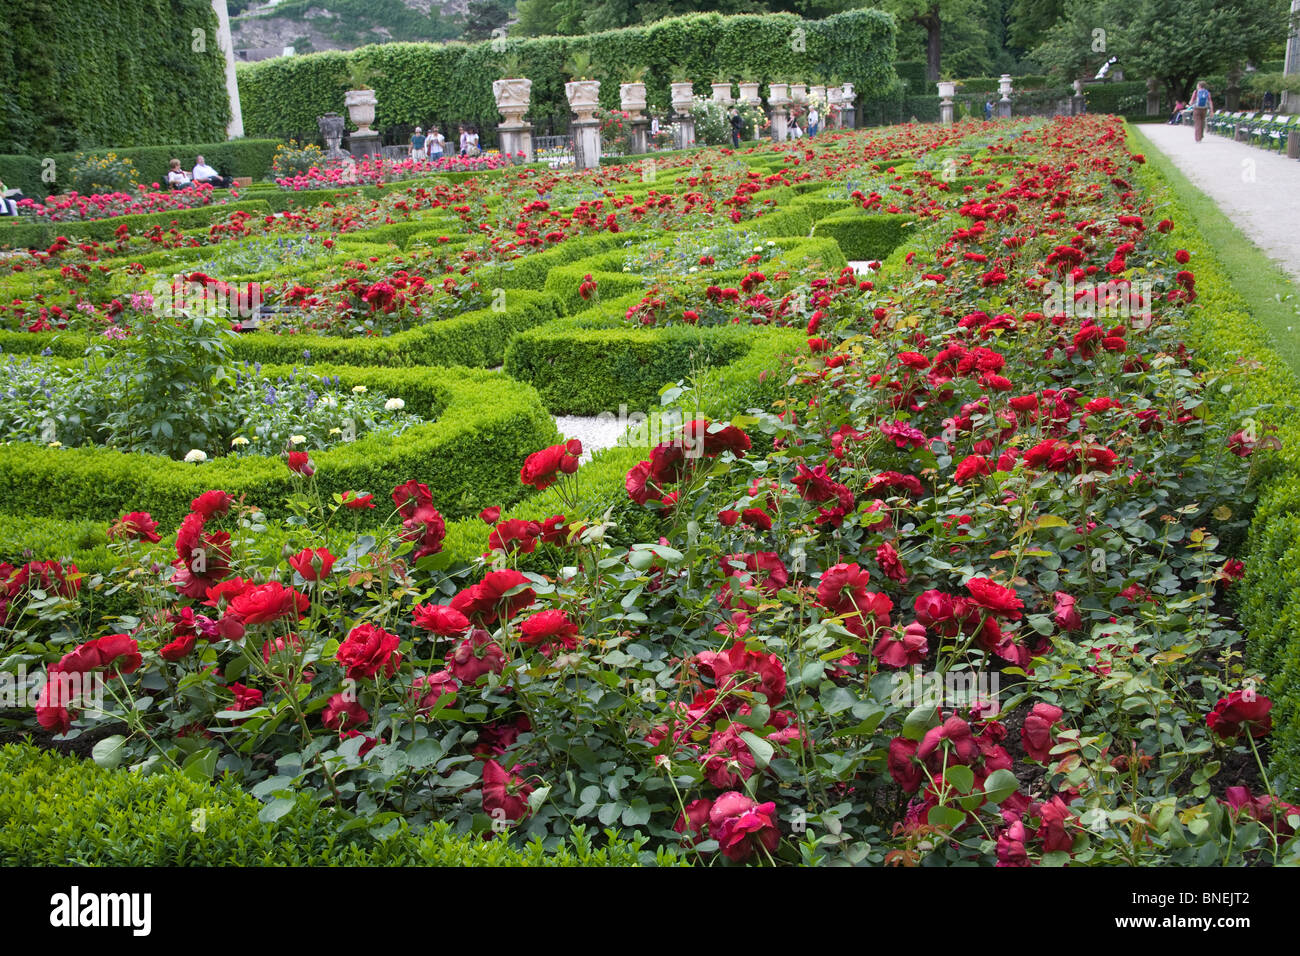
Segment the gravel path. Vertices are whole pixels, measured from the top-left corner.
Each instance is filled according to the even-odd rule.
[[[583,454],[580,460],[584,463],[590,459],[595,451],[615,446],[626,430],[626,423],[621,424],[615,415],[603,418],[594,416],[573,416],[554,416],[557,427],[565,439],[574,438],[581,439],[583,446]]]
[[[1139,128],[1154,147],[1164,154],[1200,189],[1207,194],[1247,237],[1294,278],[1300,279],[1300,243],[1297,239],[1297,225],[1300,221],[1300,163],[1274,151],[1234,141],[1224,136],[1206,132],[1201,143],[1194,142],[1192,127],[1151,124]]]

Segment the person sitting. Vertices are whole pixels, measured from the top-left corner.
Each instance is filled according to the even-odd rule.
[[[166,177],[168,185],[174,189],[184,189],[194,186],[189,174],[181,168],[180,160],[173,158],[169,164],[169,170]]]
[[[1173,113],[1169,121],[1169,125],[1180,125],[1182,118],[1182,114],[1186,107],[1185,101],[1178,100],[1175,104]]]
[[[9,190],[5,185],[2,179],[0,182],[0,216],[18,216],[17,200],[24,198],[20,190]]]
[[[206,164],[203,155],[198,155],[192,171],[193,183],[210,185],[214,188],[229,188],[231,184],[229,180],[221,176],[216,169]]]

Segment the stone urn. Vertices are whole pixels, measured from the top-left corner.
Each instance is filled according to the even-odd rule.
[[[504,118],[507,124],[517,125],[523,123],[523,116],[529,106],[532,80],[524,78],[510,78],[494,80],[492,87],[497,108]]]
[[[689,82],[670,83],[670,91],[673,110],[680,115],[689,116],[693,105],[693,84]]]
[[[600,82],[595,80],[577,80],[565,84],[565,92],[570,106],[579,121],[594,119],[594,114],[598,107],[598,101]]]
[[[730,82],[724,83],[711,83],[712,99],[717,102],[726,105],[730,105],[734,102],[731,91],[732,87]]]
[[[827,91],[827,87],[818,85],[811,87],[809,93],[810,101],[820,106],[828,104]]]
[[[769,85],[769,93],[768,100],[770,105],[774,107],[784,107],[790,103],[789,88],[788,84],[780,84],[774,83]]]
[[[956,89],[956,81],[938,81],[937,85],[940,98],[941,123],[945,125],[952,125],[954,117],[954,106],[953,99]]]
[[[641,82],[620,84],[619,88],[621,109],[629,114],[634,119],[639,119],[646,108],[646,91],[645,84]]]
[[[352,123],[358,127],[357,134],[366,135],[372,134],[371,124],[374,122],[377,103],[377,98],[374,90],[350,90],[345,95],[345,103]]]
[[[790,97],[792,101],[797,104],[804,104],[808,102],[808,91],[806,86],[800,83],[790,85]]]
[[[759,92],[760,84],[751,82],[741,82],[739,85],[739,100],[742,104],[756,106],[760,105],[761,100]]]
[[[340,149],[345,127],[344,118],[339,114],[331,112],[318,117],[318,128],[326,145],[326,159],[330,161],[338,161],[343,159],[346,154]]]

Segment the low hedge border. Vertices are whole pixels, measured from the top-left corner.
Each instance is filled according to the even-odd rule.
[[[545,283],[545,291],[556,297],[564,314],[575,314],[593,306],[592,300],[581,299],[579,287],[588,273],[595,279],[601,299],[610,299],[634,293],[644,294],[646,275],[622,272],[623,252],[612,252],[589,257],[551,269]],[[760,236],[764,243],[770,239],[786,257],[821,260],[826,271],[843,269],[848,262],[834,240]],[[732,270],[701,271],[700,276],[707,276],[721,286],[738,284],[751,270],[764,271],[771,268],[767,262],[750,267]]]
[[[81,239],[94,239],[102,242],[114,239],[116,230],[125,225],[133,234],[160,225],[166,230],[174,225],[179,228],[196,225],[208,225],[216,219],[242,210],[256,216],[271,214],[266,200],[237,200],[232,202],[218,203],[187,209],[127,215],[89,221],[55,222],[25,220],[21,222],[0,224],[0,248],[24,249],[47,248],[59,235],[74,241]]]
[[[785,357],[805,347],[804,337],[793,330],[774,329],[762,334],[749,334],[745,353],[729,364],[702,370],[682,407],[683,413],[727,420],[740,411],[767,406],[781,396],[787,377],[779,373]],[[33,560],[72,561],[87,575],[108,572],[116,560],[106,545],[109,521],[6,514],[0,511],[0,560],[18,563]],[[613,506],[611,539],[629,542],[655,538],[654,513],[633,505],[623,489],[626,472],[649,454],[649,447],[619,445],[599,451],[579,471],[575,494],[580,513],[600,515]],[[489,527],[476,516],[449,520],[442,554],[447,565],[473,564],[488,548]],[[574,513],[555,488],[526,496],[508,508],[504,516],[541,521],[555,514]],[[277,553],[288,542],[295,550],[302,546],[292,531],[271,526],[257,537],[264,553]],[[342,527],[331,530],[327,538],[335,553],[344,554],[355,538],[353,532]],[[176,524],[161,527],[162,541],[156,546],[162,553],[171,554]],[[657,396],[644,410],[653,416],[663,413]],[[378,498],[391,489],[371,488]],[[96,606],[105,605],[105,598],[99,595]]]
[[[916,220],[911,214],[871,214],[855,210],[833,214],[816,222],[813,228],[813,235],[833,238],[840,246],[848,260],[884,260],[905,241],[908,227]]]
[[[1130,148],[1144,150],[1148,160],[1137,176],[1156,200],[1160,215],[1173,219],[1176,228],[1164,242],[1170,251],[1180,247],[1189,251],[1197,282],[1198,301],[1189,310],[1189,340],[1203,357],[1212,361],[1211,372],[1236,373],[1226,400],[1229,414],[1245,416],[1248,409],[1271,404],[1259,417],[1276,426],[1281,448],[1254,461],[1252,483],[1259,494],[1242,556],[1247,575],[1232,591],[1247,636],[1246,651],[1248,666],[1262,674],[1273,705],[1274,730],[1268,739],[1269,758],[1276,788],[1300,786],[1300,640],[1295,636],[1300,629],[1300,377],[1279,352],[1266,326],[1253,314],[1246,296],[1234,286],[1233,277],[1219,262],[1215,248],[1201,235],[1197,217],[1190,212],[1174,190],[1195,190],[1168,160],[1149,147],[1151,143],[1130,127]],[[1275,269],[1262,253],[1256,252],[1256,269]],[[1242,237],[1242,249],[1254,248]]]
[[[236,360],[313,366],[321,361],[343,365],[400,368],[454,365],[487,369],[503,364],[507,342],[513,334],[555,319],[560,314],[555,299],[548,294],[524,289],[504,289],[499,306],[472,310],[447,319],[433,321],[389,336],[373,337],[243,332],[233,344],[232,355]],[[41,354],[47,350],[54,356],[71,359],[83,357],[90,346],[102,340],[84,333],[60,332],[42,333],[0,331],[0,353],[21,354]]]
[[[262,804],[228,777],[213,783],[167,769],[148,774],[105,767],[23,743],[0,748],[0,866],[439,866],[539,867],[688,865],[669,850],[643,851],[644,838],[634,832],[630,840],[611,829],[595,840],[578,826],[566,840],[483,839],[483,834],[455,833],[439,822],[417,833],[399,822],[374,835],[360,828],[343,830],[344,819],[305,796],[296,797],[294,806],[271,824],[258,819]]]
[[[317,487],[326,496],[351,490],[383,493],[412,477],[429,484],[437,507],[450,518],[474,513],[490,504],[510,504],[522,496],[517,467],[530,452],[555,442],[559,434],[534,389],[496,373],[466,368],[394,369],[315,365],[309,371],[319,375],[337,375],[344,387],[363,385],[403,399],[411,413],[438,416],[434,422],[412,428],[395,440],[371,434],[314,454]],[[112,520],[126,511],[147,510],[163,525],[173,528],[189,509],[190,499],[217,486],[258,505],[269,515],[276,515],[298,480],[278,457],[221,458],[198,467],[159,456],[97,448],[55,449],[17,443],[0,447],[0,482],[29,514],[64,518]],[[274,376],[287,375],[291,368],[267,366],[263,371]]]

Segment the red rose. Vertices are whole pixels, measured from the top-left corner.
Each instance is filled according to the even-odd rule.
[[[499,519],[502,509],[498,506],[493,506],[482,510],[479,514],[480,519],[489,525],[495,524]]]
[[[207,519],[227,513],[234,500],[232,496],[221,490],[214,489],[205,492],[191,501],[191,511]]]
[[[1028,757],[1041,763],[1046,763],[1050,756],[1050,751],[1054,743],[1053,729],[1056,723],[1060,721],[1063,715],[1062,709],[1039,701],[1029,712],[1021,729],[1021,742]]]
[[[923,778],[922,766],[915,758],[919,746],[919,742],[900,737],[891,740],[889,748],[887,764],[890,775],[905,792],[914,793],[920,788]]]
[[[305,477],[309,477],[313,475],[315,470],[310,460],[310,456],[307,452],[297,451],[290,451],[287,457],[287,465],[290,470]]]
[[[306,549],[289,558],[288,562],[303,579],[309,581],[321,580],[329,575],[336,560],[335,556],[326,547],[316,549]]]
[[[353,628],[336,652],[336,659],[346,667],[346,677],[353,679],[373,679],[381,670],[391,679],[402,659],[397,649],[400,642],[399,637],[369,623],[365,623]]]
[[[160,537],[156,532],[157,524],[148,512],[132,512],[123,515],[108,531],[109,539],[140,540],[155,543],[161,541]]]
[[[965,584],[971,595],[970,602],[996,615],[1004,616],[1010,620],[1019,620],[1023,603],[1014,590],[997,584],[986,578],[972,578]]]
[[[136,640],[125,634],[113,634],[86,642],[63,656],[54,669],[68,673],[83,673],[104,668],[119,674],[131,674],[143,663]]]
[[[1076,598],[1064,592],[1056,591],[1054,595],[1054,609],[1053,614],[1055,623],[1063,630],[1083,630],[1083,621],[1076,607]]]
[[[1248,729],[1255,739],[1267,736],[1271,732],[1272,726],[1270,711],[1273,704],[1268,697],[1258,694],[1251,689],[1236,690],[1218,701],[1213,709],[1207,716],[1207,727],[1221,738],[1234,738],[1240,735],[1243,729]]]
[[[567,649],[574,649],[577,645],[578,626],[572,622],[564,611],[556,609],[549,609],[534,614],[523,621],[520,628],[521,632],[520,643],[527,645],[548,647],[555,644],[561,644]]]
[[[341,731],[346,728],[360,726],[369,721],[369,715],[355,699],[350,699],[348,695],[343,693],[337,693],[330,698],[323,712],[322,721],[325,726],[331,729]]]
[[[459,690],[459,686],[451,673],[446,670],[415,679],[412,684],[412,699],[416,701],[419,713],[426,713],[434,708],[442,697],[450,695],[451,699],[446,702],[448,707],[452,705]]]
[[[234,700],[228,709],[239,711],[251,710],[262,705],[265,696],[261,690],[246,687],[239,683],[232,683],[228,689],[234,694]]]
[[[439,636],[450,637],[463,635],[469,628],[469,620],[461,613],[448,605],[417,605],[412,608],[412,618],[415,625]]]
[[[489,760],[484,764],[482,790],[482,798],[484,811],[495,820],[506,820],[517,822],[525,818],[530,812],[527,800],[534,788],[522,778],[506,771],[497,761]]]
[[[300,620],[306,613],[310,605],[308,597],[276,580],[244,590],[232,599],[228,606],[228,613],[234,616],[246,627],[274,621],[282,617],[290,617],[294,620]]]
[[[918,623],[911,623],[901,633],[890,630],[882,630],[881,635],[873,650],[873,654],[883,665],[894,668],[901,668],[921,663],[929,653],[925,627]]]
[[[520,480],[524,484],[542,491],[558,480],[561,474],[572,474],[577,471],[582,450],[581,442],[577,439],[571,439],[564,444],[555,445],[530,454],[527,458],[520,472]]]
[[[345,491],[341,496],[341,502],[343,506],[353,510],[368,509],[374,509],[373,494],[358,494],[352,491]]]
[[[472,619],[476,619],[485,626],[494,625],[502,612],[507,620],[532,603],[536,596],[532,588],[526,586],[529,580],[521,573],[511,569],[488,572],[481,582],[464,589],[452,599],[451,607]]]
[[[1073,844],[1073,837],[1071,832],[1076,826],[1073,815],[1060,796],[1054,796],[1052,800],[1039,806],[1041,825],[1036,835],[1042,842],[1044,850],[1048,852],[1058,851],[1069,852]]]
[[[976,478],[992,474],[993,469],[988,460],[983,455],[970,455],[963,459],[959,464],[954,475],[954,479],[957,484],[962,485]]]
[[[742,793],[731,791],[720,795],[713,803],[708,816],[711,837],[718,841],[721,852],[732,861],[743,862],[751,858],[760,846],[769,853],[775,850],[781,838],[776,820],[775,802],[759,803]]]
[[[697,799],[685,805],[685,812],[679,816],[673,828],[676,832],[684,834],[689,830],[692,835],[691,843],[698,843],[706,838],[710,812],[714,802],[706,799]]]
[[[454,677],[466,684],[473,684],[483,675],[489,673],[501,674],[506,662],[502,648],[494,641],[486,630],[476,629],[471,631],[464,640],[446,655],[447,667]]]

